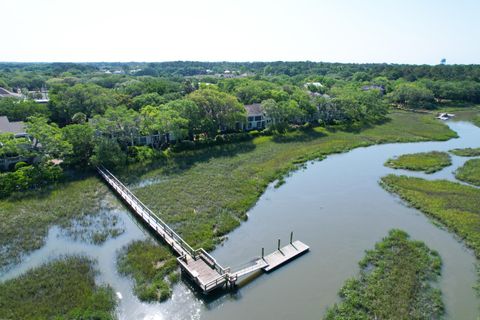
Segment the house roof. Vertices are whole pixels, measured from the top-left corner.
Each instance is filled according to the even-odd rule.
[[[20,121],[16,122],[10,122],[6,116],[0,116],[0,133],[5,133],[20,134],[25,133],[25,126],[24,122]]]
[[[17,93],[10,92],[10,91],[4,88],[0,87],[0,98],[3,97],[10,97],[21,98],[21,95]]]
[[[248,116],[253,115],[260,115],[264,113],[263,107],[262,107],[260,103],[255,103],[257,104],[245,105],[244,106],[244,107],[247,112],[247,114]]]
[[[379,91],[383,92],[385,91],[385,87],[382,85],[377,85],[373,84],[375,85],[367,85],[362,87],[362,90],[366,91],[373,90],[381,90]]]

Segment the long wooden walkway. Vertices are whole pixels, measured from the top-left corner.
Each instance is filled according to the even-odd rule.
[[[207,252],[202,248],[195,250],[174,231],[159,217],[144,204],[118,179],[109,171],[103,167],[97,167],[99,174],[118,196],[132,209],[134,213],[162,238],[178,255],[177,259],[183,271],[189,275],[205,294],[217,288],[225,286],[233,286],[239,278],[259,270],[269,271],[304,253],[309,250],[309,247],[300,241],[290,242],[290,244],[264,257],[256,259],[252,264],[238,271],[232,272],[230,268],[226,268],[222,266]]]

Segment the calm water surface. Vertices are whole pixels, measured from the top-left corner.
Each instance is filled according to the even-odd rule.
[[[280,188],[269,187],[249,213],[249,220],[231,233],[226,243],[212,253],[225,266],[239,267],[261,253],[262,246],[268,252],[275,250],[278,237],[288,243],[290,231],[295,231],[295,238],[300,239],[311,247],[311,251],[300,258],[269,274],[259,274],[242,282],[236,292],[205,299],[190,289],[187,281],[175,285],[173,299],[165,303],[142,304],[132,293],[132,281],[117,274],[115,264],[117,250],[132,240],[151,237],[119,203],[117,211],[123,218],[127,231],[115,239],[111,239],[101,246],[89,245],[62,237],[57,227],[51,229],[45,246],[27,257],[22,264],[2,275],[0,279],[8,279],[61,254],[81,253],[97,258],[100,272],[99,280],[110,284],[121,296],[118,313],[121,319],[320,319],[328,306],[338,301],[337,293],[347,278],[355,276],[359,270],[358,262],[364,255],[365,249],[370,249],[393,228],[403,229],[414,239],[421,240],[440,253],[444,264],[439,285],[443,293],[448,319],[476,319],[479,313],[478,301],[472,288],[476,281],[474,255],[451,234],[436,226],[417,210],[408,207],[399,199],[383,190],[378,183],[380,177],[390,173],[405,174],[430,179],[444,179],[455,180],[452,172],[468,159],[452,155],[453,165],[431,175],[386,168],[382,165],[388,158],[406,153],[469,147],[480,147],[480,129],[466,122],[448,122],[449,126],[459,134],[460,138],[444,142],[389,144],[356,149],[344,154],[333,155],[322,161],[310,163],[307,168],[292,174]]]

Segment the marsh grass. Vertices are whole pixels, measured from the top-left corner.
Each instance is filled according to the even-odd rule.
[[[112,289],[107,286],[99,286],[95,284],[96,273],[93,262],[87,258],[79,256],[68,256],[45,264],[39,267],[30,270],[16,278],[0,283],[0,319],[20,319],[24,320],[35,319],[95,319],[100,320],[115,319],[114,310],[116,303]]]
[[[438,221],[465,241],[466,244],[473,249],[477,257],[480,257],[480,189],[445,180],[426,180],[419,178],[403,176],[389,175],[381,178],[381,185],[387,190],[398,195],[412,206],[416,208]]]
[[[480,127],[480,115],[477,115],[473,120],[472,122],[479,127]]]
[[[328,154],[345,152],[356,147],[391,142],[446,140],[456,137],[456,133],[429,115],[400,112],[393,112],[389,122],[359,131],[344,131],[339,128],[326,129],[321,127],[285,133],[283,137],[269,136],[260,136],[248,141],[232,144],[176,153],[172,152],[165,159],[144,167],[131,167],[123,172],[117,172],[122,179],[137,186],[133,191],[141,200],[175,229],[190,245],[210,250],[220,243],[226,234],[238,226],[247,218],[246,212],[255,204],[270,182],[277,181],[277,188],[285,181],[284,177],[289,173],[302,167],[305,162],[315,159],[322,159]],[[142,186],[144,179],[150,182]],[[149,283],[151,279],[143,282]]]
[[[344,152],[356,147],[391,142],[404,142],[438,140],[447,140],[457,135],[446,126],[434,120],[432,116],[405,112],[394,112],[390,114],[391,120],[380,125],[367,128],[344,131],[339,128],[312,128],[286,133],[283,137],[259,136],[251,140],[183,152],[166,152],[164,157],[146,166],[133,166],[120,173],[120,178],[130,183],[140,185],[133,190],[144,202],[164,219],[193,246],[211,250],[232,230],[247,218],[246,212],[253,206],[270,182],[277,180],[282,181],[286,174],[301,167],[303,163],[313,159],[322,159],[328,154]],[[20,195],[0,201],[0,262],[4,265],[20,260],[22,255],[42,246],[49,227],[56,224],[66,228],[72,220],[95,214],[101,207],[101,200],[109,190],[97,178],[88,176],[79,180],[68,182],[27,195]],[[124,274],[131,275],[135,281],[135,291],[143,300],[161,300],[169,295],[168,281],[164,277],[171,273],[174,265],[173,254],[166,249],[160,252],[158,248],[147,242],[140,242],[126,249],[127,254],[119,257],[119,267]],[[169,261],[165,265],[157,264],[155,270],[151,269],[152,261]],[[100,233],[95,239],[100,242],[106,238]],[[153,182],[142,187],[140,183],[145,180]]]
[[[95,176],[87,178],[63,183],[28,194],[22,194],[6,199],[0,200],[0,269],[8,267],[19,262],[24,255],[43,246],[45,238],[51,226],[56,225],[61,227],[64,233],[78,239],[94,243],[100,243],[123,232],[123,227],[114,221],[111,216],[104,214],[109,213],[107,208],[101,202],[109,190]],[[91,229],[93,223],[96,230]]]
[[[441,259],[437,252],[430,249],[422,242],[410,240],[408,235],[400,230],[390,230],[389,235],[375,245],[375,249],[367,251],[365,257],[359,263],[361,269],[359,277],[348,280],[340,291],[342,301],[327,311],[325,319],[438,319],[444,314],[444,305],[442,301],[440,290],[434,288],[432,284],[436,282],[441,272]]]
[[[180,278],[176,272],[177,266],[176,260],[167,248],[158,244],[151,240],[138,240],[130,243],[119,252],[117,263],[119,272],[124,275],[131,276],[135,281],[134,291],[141,301],[163,301],[167,299],[171,296],[171,284],[175,283]]]
[[[450,155],[445,152],[432,151],[430,152],[426,152],[402,155],[398,157],[387,160],[384,165],[396,169],[403,169],[415,171],[423,171],[428,174],[433,173],[439,171],[448,166],[452,164]]]
[[[448,151],[455,155],[465,157],[473,157],[480,156],[480,148],[466,148],[462,149],[455,149]]]
[[[476,186],[480,186],[480,159],[472,159],[465,162],[465,163],[462,167],[458,168],[455,173],[455,177],[460,180],[474,185]]]

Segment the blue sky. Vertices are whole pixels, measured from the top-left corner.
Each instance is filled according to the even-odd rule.
[[[480,0],[472,0],[245,0],[80,0],[0,0],[2,40],[0,44],[0,61],[166,61],[179,60],[214,61],[269,61],[278,60],[295,61],[302,60],[337,62],[373,62],[435,64],[445,57],[448,63],[468,64],[480,62]]]

